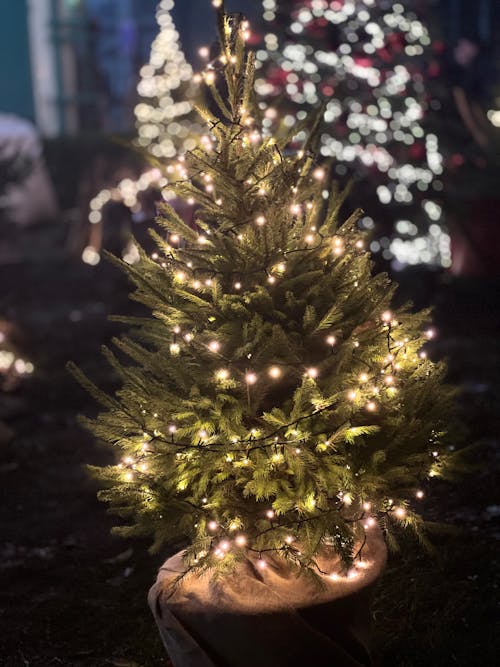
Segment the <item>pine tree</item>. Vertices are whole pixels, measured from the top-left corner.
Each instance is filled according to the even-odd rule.
[[[263,48],[257,52],[258,62],[257,91],[264,97],[269,108],[266,124],[272,127],[274,113],[288,125],[299,124],[320,101],[326,101],[326,111],[321,129],[321,154],[334,159],[336,176],[343,179],[355,178],[354,197],[362,193],[369,214],[362,223],[373,228],[373,219],[377,220],[376,239],[371,249],[382,252],[385,260],[395,256],[400,265],[423,263],[447,266],[451,265],[448,235],[445,230],[442,206],[442,161],[436,136],[425,129],[430,101],[426,84],[427,68],[433,55],[430,34],[410,3],[367,0],[340,0],[333,2],[322,0],[263,0],[264,18],[269,22]]]
[[[297,154],[289,150],[289,141],[264,137],[253,101],[254,57],[244,52],[245,23],[219,9],[221,53],[203,75],[219,110],[216,116],[204,107],[199,111],[209,127],[206,137],[185,159],[187,177],[174,185],[178,195],[197,201],[197,231],[187,226],[171,207],[164,205],[158,223],[169,233],[169,243],[152,231],[159,250],[150,257],[143,252],[135,267],[118,261],[136,287],[132,298],[145,306],[152,315],[130,321],[131,333],[113,341],[118,352],[105,348],[103,352],[122,382],[115,396],[106,395],[73,367],[78,379],[97,397],[104,411],[85,422],[95,435],[122,453],[119,464],[93,470],[106,487],[99,496],[129,522],[116,530],[124,536],[153,534],[155,550],[170,540],[189,540],[185,561],[193,568],[211,567],[224,571],[253,552],[263,568],[270,556],[282,556],[303,572],[315,572],[317,555],[326,547],[335,550],[348,568],[368,532],[380,525],[390,536],[406,525],[423,537],[423,522],[415,508],[427,478],[445,474],[454,462],[446,444],[454,392],[442,383],[444,365],[431,363],[422,349],[433,331],[424,331],[429,312],[412,313],[409,307],[390,311],[395,287],[385,274],[372,275],[372,265],[357,224],[361,210],[343,222],[338,218],[343,195],[335,191],[325,200],[325,171],[310,149],[317,127]]]

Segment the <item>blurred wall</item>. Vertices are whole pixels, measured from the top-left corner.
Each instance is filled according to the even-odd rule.
[[[34,121],[34,102],[33,98],[28,30],[26,0],[0,0],[0,112],[13,112]]]

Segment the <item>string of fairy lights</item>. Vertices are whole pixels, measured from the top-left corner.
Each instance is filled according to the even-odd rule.
[[[0,330],[0,389],[3,384],[7,384],[13,379],[19,379],[31,375],[34,371],[34,366],[32,362],[27,360],[22,357],[18,356],[9,341],[9,337],[5,331]]]
[[[383,237],[373,242],[371,251],[382,253],[385,259],[396,258],[396,267],[411,264],[437,264],[446,267],[451,265],[450,239],[445,230],[442,209],[436,201],[443,187],[441,179],[443,165],[436,135],[426,132],[421,124],[428,106],[422,74],[422,60],[431,43],[428,30],[415,14],[398,2],[377,3],[373,0],[313,0],[280,5],[280,0],[263,0],[264,20],[272,24],[283,9],[290,10],[289,38],[270,30],[265,36],[263,47],[257,51],[257,66],[263,74],[256,81],[256,91],[271,104],[273,99],[284,93],[296,106],[281,120],[290,128],[307,117],[308,109],[327,99],[321,142],[321,155],[337,160],[336,173],[344,177],[348,168],[367,173],[377,172],[380,183],[375,193],[381,205],[393,205],[403,208],[418,204],[419,215],[429,227],[420,229],[403,217],[395,220],[395,238]],[[319,30],[334,35],[316,51],[310,43],[309,34]],[[272,129],[278,115],[276,109],[268,107],[263,126]],[[373,227],[373,221],[366,217],[366,228]]]
[[[142,406],[139,436],[127,438],[132,447],[117,466],[123,483],[153,484],[154,467],[149,464],[158,452],[170,452],[182,463],[200,454],[221,457],[220,465],[230,468],[252,468],[254,453],[265,454],[271,467],[287,466],[293,457],[300,457],[307,447],[320,454],[332,451],[338,432],[328,425],[328,412],[334,409],[340,398],[322,403],[311,412],[271,429],[265,422],[231,435],[219,433],[207,426],[193,435],[188,426]],[[189,501],[189,509],[196,514],[210,539],[210,548],[197,553],[197,560],[213,557],[223,560],[228,554],[241,550],[256,552],[258,568],[268,568],[267,551],[276,554],[284,552],[295,558],[302,556],[296,533],[302,524],[323,518],[331,512],[347,511],[349,521],[359,523],[366,532],[378,526],[381,516],[405,523],[409,518],[410,500],[396,502],[388,497],[377,503],[368,498],[355,498],[349,489],[339,489],[329,510],[320,508],[313,491],[297,504],[304,514],[298,517],[294,511],[278,514],[272,506],[263,507],[259,515],[267,526],[256,534],[245,533],[241,518],[221,519],[208,497]],[[355,353],[361,344],[359,336],[352,332],[343,337],[338,330],[325,331],[323,340],[325,360],[345,345],[350,346],[354,365],[367,367],[352,377],[342,394],[351,407],[351,415],[377,413],[397,398],[406,369],[421,367],[428,363],[424,345],[436,335],[432,328],[413,338],[405,335],[405,328],[389,309],[379,313],[376,327],[386,353],[369,364]],[[206,361],[207,379],[217,389],[233,389],[247,396],[249,405],[261,382],[281,383],[291,380],[314,383],[321,380],[323,363],[308,365],[271,360],[259,371],[253,366],[251,353],[246,360],[232,359],[223,337],[211,332],[209,316],[202,327],[174,325],[170,333],[169,352],[172,359],[184,355]],[[150,259],[171,274],[175,287],[210,298],[210,291],[218,287],[227,292],[226,275],[206,268],[205,262],[182,261],[182,253],[188,247],[191,258],[210,250],[210,228],[190,230],[191,238],[184,240],[179,233],[171,233],[165,243],[165,257],[154,251]],[[297,201],[297,186],[291,186],[288,213],[295,222],[304,222],[301,246],[287,252],[271,266],[257,269],[265,274],[268,290],[277,289],[286,272],[290,252],[308,253],[313,248],[325,255],[327,268],[365,251],[363,241],[339,234],[325,238],[315,226],[309,224],[315,205],[314,200]],[[198,169],[195,176],[189,174],[182,156],[175,167],[199,198],[215,208],[224,204],[217,191],[216,180],[208,173]],[[240,108],[235,140],[252,150],[273,149],[274,141],[256,128],[256,122],[245,108]],[[267,185],[264,179],[249,177],[245,182],[249,192],[264,198],[262,210],[243,223],[236,240],[246,244],[245,224],[263,233],[267,223]],[[333,580],[357,578],[370,568],[370,562],[361,558],[361,547],[352,567],[344,576],[336,572],[319,572]],[[229,290],[242,296],[256,288],[254,276],[230,277]],[[273,531],[282,541],[281,546],[266,549],[254,548],[255,539]],[[439,473],[439,448],[431,442],[430,463],[426,474],[431,477]],[[326,174],[322,167],[309,166],[318,197],[322,200],[321,182]],[[213,153],[216,139],[210,132],[202,137],[200,152]],[[200,75],[209,85],[213,85],[217,71],[212,60]],[[285,159],[278,151],[272,161],[306,159],[303,153]],[[178,493],[186,491],[189,482],[181,477],[176,485]],[[356,438],[356,426],[342,432],[342,437]],[[413,498],[418,501],[425,497],[422,488],[414,488]],[[248,37],[248,24],[242,23],[239,29]],[[220,0],[213,0],[214,6],[220,6]],[[352,287],[360,288],[356,280]]]

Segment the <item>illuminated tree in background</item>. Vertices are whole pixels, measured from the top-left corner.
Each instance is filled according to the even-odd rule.
[[[201,132],[201,126],[193,121],[192,114],[197,85],[191,66],[186,60],[179,43],[179,36],[170,13],[174,6],[174,0],[162,0],[158,6],[156,17],[160,31],[152,43],[149,62],[140,69],[141,78],[137,89],[140,99],[135,108],[136,124],[138,135],[137,144],[153,157],[167,162],[166,169],[149,168],[142,173],[138,179],[124,178],[115,187],[102,189],[90,202],[89,222],[93,225],[103,223],[103,208],[111,201],[122,203],[135,215],[144,216],[142,201],[145,192],[152,189],[162,191],[162,196],[168,200],[169,192],[165,190],[170,178],[176,179],[175,167],[167,161],[196,146],[196,136]],[[91,244],[84,249],[82,258],[86,263],[95,264],[99,262],[102,231],[100,227],[98,232],[91,228]],[[123,257],[132,264],[138,259],[137,250],[131,242],[124,250]]]
[[[136,122],[139,137],[138,142],[140,146],[147,148],[152,155],[159,158],[171,158],[176,156],[180,149],[187,150],[194,148],[196,141],[193,137],[193,123],[190,117],[196,92],[191,65],[187,62],[179,43],[179,36],[170,13],[174,5],[174,0],[161,0],[157,12],[157,21],[160,27],[160,32],[152,43],[149,63],[140,69],[141,80],[137,89],[141,99],[135,108]]]
[[[442,228],[442,212],[440,203],[442,161],[435,135],[426,133],[423,123],[428,103],[424,84],[425,60],[430,43],[428,31],[413,11],[396,2],[368,0],[263,0],[264,18],[273,28],[265,36],[265,48],[258,51],[257,56],[260,66],[256,86],[268,105],[266,125],[273,127],[273,116],[280,117],[289,128],[307,117],[308,113],[323,100],[327,101],[321,136],[321,155],[334,158],[334,175],[343,179],[352,177],[361,182],[355,189],[355,195],[363,194],[366,210],[377,219],[379,240],[372,242],[372,250],[382,250],[386,260],[394,256],[402,264],[428,263],[448,266],[450,262],[449,238]],[[374,226],[370,216],[363,221],[367,228]]]

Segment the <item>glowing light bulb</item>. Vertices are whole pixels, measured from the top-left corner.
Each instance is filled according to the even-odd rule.
[[[430,339],[434,338],[436,333],[434,329],[428,329],[425,333],[426,338]]]
[[[268,519],[272,519],[275,518],[275,512],[272,510],[267,510],[266,512],[266,516]]]
[[[180,326],[176,325],[173,329],[173,331],[175,334],[179,334],[181,331]]]
[[[210,531],[214,531],[217,530],[218,526],[218,523],[214,520],[212,520],[208,522],[207,526]]]
[[[236,282],[235,284],[234,282],[234,287],[236,290],[240,290],[241,288],[241,282]]]
[[[389,323],[392,319],[392,313],[389,311],[384,311],[381,316],[382,321]]]
[[[243,535],[238,535],[235,540],[236,545],[240,547],[242,547],[246,546],[247,542],[247,538]]]
[[[363,506],[364,511],[370,511],[371,507],[371,503],[367,502],[365,502],[364,501]]]
[[[418,490],[415,494],[416,498],[418,499],[422,499],[424,496],[424,492],[422,490]]]
[[[259,559],[257,562],[257,567],[259,567],[259,569],[264,569],[267,567],[267,563],[262,559]]]
[[[270,275],[269,277],[268,275],[267,281],[268,283],[273,284],[276,282],[276,278],[274,276]]]
[[[285,539],[286,544],[290,545],[291,544],[293,543],[295,538],[293,536],[289,535],[290,536],[286,536]]]
[[[220,344],[218,341],[214,340],[210,342],[208,346],[210,350],[211,351],[215,353],[219,351],[220,349]]]
[[[399,518],[401,519],[405,517],[406,515],[406,511],[405,509],[401,507],[397,507],[396,509],[395,507],[395,515]]]
[[[205,46],[198,48],[198,52],[199,56],[205,59],[209,57],[209,48]],[[215,7],[215,0],[214,1],[213,3]]]
[[[176,432],[177,431],[177,427],[174,425],[170,425],[168,428],[169,432],[172,434]]]
[[[190,342],[193,340],[193,334],[189,333],[186,333],[184,336],[184,340],[189,343]]]
[[[176,234],[171,234],[169,238],[169,242],[176,244],[179,242],[179,236]]]
[[[269,370],[268,372],[270,376],[274,379],[275,379],[279,378],[282,374],[280,367],[276,366],[272,366]]]
[[[373,401],[369,401],[366,405],[366,409],[371,412],[373,412],[377,410],[377,404]]]
[[[265,216],[261,215],[260,215],[256,217],[255,221],[257,225],[262,226],[266,223],[266,219]]]
[[[366,383],[368,381],[368,377],[367,373],[361,373],[359,377],[359,381],[362,383]]]
[[[420,359],[426,359],[427,357],[427,353],[425,351],[421,351],[419,354]]]
[[[313,171],[313,176],[315,179],[320,181],[324,179],[325,175],[325,171],[323,168],[319,167]]]
[[[185,272],[179,271],[175,274],[176,279],[180,282],[182,282],[185,280],[186,276]]]
[[[353,401],[355,400],[357,396],[357,392],[354,390],[350,390],[347,395],[348,395],[349,400]]]
[[[199,236],[197,240],[199,244],[201,244],[202,245],[207,243],[207,240],[205,236],[201,235],[202,236]]]
[[[223,369],[219,369],[216,373],[216,377],[218,381],[223,381],[227,380],[230,376],[229,370],[224,368]]]
[[[256,383],[257,382],[257,378],[256,374],[252,372],[248,372],[245,376],[245,380],[248,385],[252,385]]]
[[[223,550],[224,551],[228,551],[230,548],[230,543],[226,540],[223,541],[219,543],[219,548]]]
[[[328,577],[334,581],[338,581],[340,578],[340,576],[336,573],[331,573]]]
[[[170,346],[170,352],[172,356],[176,356],[179,355],[180,351],[180,345],[177,343],[171,343]]]
[[[307,369],[306,373],[308,377],[312,378],[313,379],[317,378],[319,374],[319,372],[317,368],[312,367],[312,368]]]
[[[314,235],[310,234],[307,234],[304,239],[305,243],[310,244],[314,243],[315,238]]]
[[[394,384],[394,377],[393,379],[392,375],[387,375],[387,377],[385,377],[384,382],[387,384]]]
[[[332,335],[328,335],[330,336],[327,336],[326,341],[328,345],[333,346],[336,344],[336,337]]]

